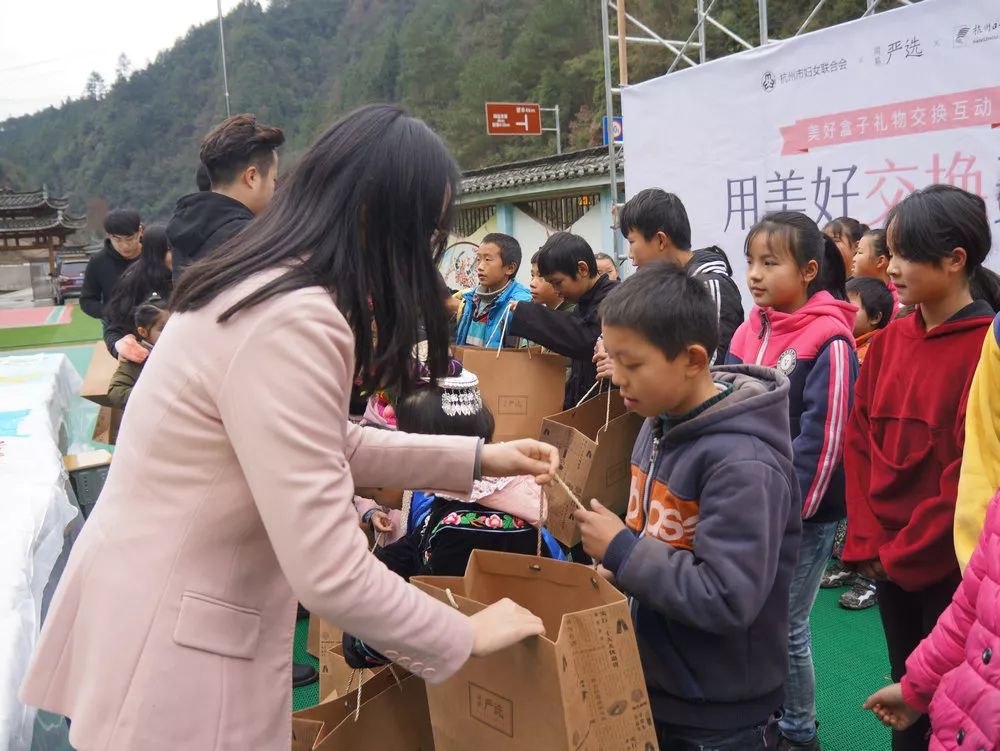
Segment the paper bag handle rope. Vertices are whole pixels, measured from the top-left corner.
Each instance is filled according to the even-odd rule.
[[[504,341],[506,337],[506,333],[512,313],[513,307],[509,306],[505,310],[500,320],[494,327],[489,336],[488,339],[496,332],[497,328],[501,328],[501,334],[497,348],[497,359],[499,359],[503,346]],[[528,350],[529,360],[532,356],[530,346]]]

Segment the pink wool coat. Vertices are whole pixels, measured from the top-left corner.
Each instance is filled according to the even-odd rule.
[[[70,741],[78,751],[287,751],[291,737],[291,661],[297,598],[313,612],[365,640],[432,684],[449,677],[469,658],[474,634],[469,619],[408,585],[369,554],[352,501],[356,486],[426,487],[466,498],[473,486],[478,441],[469,438],[410,435],[357,427],[347,421],[353,370],[353,334],[328,293],[316,288],[283,294],[219,324],[216,316],[262,283],[259,276],[224,294],[203,310],[172,316],[132,393],[107,486],[72,551],[20,693],[23,702],[72,717]]]
[[[929,713],[932,726],[931,751],[960,748],[978,751],[996,749],[1000,743],[1000,491],[990,505],[982,536],[952,602],[931,633],[908,658],[902,685],[904,698],[912,708]]]

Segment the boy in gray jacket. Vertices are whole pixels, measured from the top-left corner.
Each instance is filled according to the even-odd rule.
[[[647,418],[632,454],[632,485],[625,524],[595,500],[590,511],[576,511],[585,551],[603,564],[621,588],[632,596],[633,619],[661,747],[673,749],[713,748],[722,751],[754,751],[773,747],[788,668],[787,648],[789,592],[801,531],[799,486],[793,469],[788,424],[788,381],[779,372],[755,366],[708,367],[718,344],[717,308],[702,284],[671,264],[659,262],[628,280],[602,304],[604,343],[614,363],[614,380],[629,408]]]

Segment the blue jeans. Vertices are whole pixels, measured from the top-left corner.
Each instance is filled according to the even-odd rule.
[[[816,734],[816,712],[815,703],[816,683],[811,651],[810,613],[816,599],[824,571],[831,557],[837,521],[825,523],[804,523],[799,555],[790,590],[789,615],[789,675],[786,685],[784,711],[779,724],[782,734],[791,741],[802,743],[810,741]]]
[[[660,751],[767,751],[774,748],[777,740],[777,733],[775,727],[777,723],[777,713],[767,720],[751,727],[735,730],[717,731],[667,724],[657,724],[656,728]]]

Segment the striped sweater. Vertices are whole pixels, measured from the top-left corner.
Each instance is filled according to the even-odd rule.
[[[853,334],[853,325],[857,308],[849,303],[837,300],[825,291],[811,297],[803,308],[788,315],[769,308],[755,308],[733,338],[727,362],[761,365],[778,369],[787,375],[791,383],[789,395],[790,425],[795,467],[801,490],[803,519],[817,522],[835,521],[846,517],[843,460],[845,431],[859,369]]]

